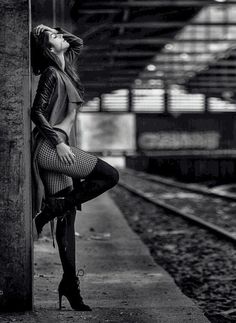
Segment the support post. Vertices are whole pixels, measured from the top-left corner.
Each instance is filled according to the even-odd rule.
[[[103,97],[102,93],[99,97],[99,112],[102,112],[103,110]]]
[[[132,112],[133,110],[133,95],[132,88],[129,88],[128,91],[128,112]]]
[[[209,113],[209,98],[206,94],[204,97],[204,113],[207,113],[205,114]]]
[[[164,97],[164,114],[168,114],[169,110],[168,112],[169,108],[169,93],[168,88],[166,85],[164,88],[164,95],[163,93]]]
[[[0,64],[1,75],[0,82],[0,91],[1,95],[0,108],[0,202],[0,311],[16,311],[31,310],[33,306],[33,299],[32,295],[33,285],[32,221],[31,200],[31,182],[30,121],[29,113],[30,105],[30,42],[29,31],[31,27],[31,13],[30,0],[1,0],[0,5],[0,41],[2,50]]]

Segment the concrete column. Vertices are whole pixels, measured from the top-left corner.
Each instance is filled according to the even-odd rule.
[[[0,214],[0,311],[9,311],[28,310],[32,309],[32,278],[33,274],[32,263],[32,234],[31,187],[30,122],[29,114],[30,106],[30,95],[29,32],[31,25],[30,0],[1,0],[0,5],[0,49],[1,53],[0,68],[1,72],[0,85],[1,98],[0,103]]]

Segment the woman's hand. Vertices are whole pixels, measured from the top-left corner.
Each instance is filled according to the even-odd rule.
[[[68,165],[70,165],[74,164],[75,160],[75,154],[72,152],[70,147],[66,144],[62,142],[63,143],[61,143],[57,145],[56,146],[57,153],[59,157],[62,162]]]
[[[36,35],[38,35],[42,32],[45,31],[49,31],[53,33],[57,33],[59,32],[55,29],[53,29],[45,25],[42,24],[38,25],[38,26],[34,28]]]

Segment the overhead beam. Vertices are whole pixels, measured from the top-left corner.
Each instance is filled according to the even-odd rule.
[[[92,15],[99,14],[115,14],[120,13],[122,9],[80,9],[79,11],[78,9],[78,14]]]
[[[199,71],[196,70],[182,71],[182,74],[193,73],[195,73],[199,75],[205,74],[222,75],[235,75],[236,73],[236,69],[219,69],[215,68],[213,69],[207,69]],[[91,66],[84,66],[78,71],[83,72],[88,72],[92,71],[103,72],[107,72],[108,66],[101,67]],[[133,71],[136,71],[141,73],[145,73],[144,72],[140,67],[132,66],[128,66],[127,64],[127,69],[128,70],[124,69],[124,72],[131,73],[132,75]],[[159,69],[158,71],[163,73],[167,75],[170,74],[174,74],[179,73],[180,75],[181,70],[165,70]],[[116,66],[111,66],[112,70],[111,70],[110,74],[116,73],[117,69],[119,72],[119,68],[123,66],[119,65],[114,65]],[[158,76],[154,74],[149,74],[150,77]]]
[[[113,51],[103,51],[105,52],[99,51],[91,51],[92,52],[88,51],[85,54],[85,58],[90,57],[99,57],[103,56],[124,57],[133,57],[150,56],[154,56],[158,54],[158,51]],[[83,54],[81,54],[81,61],[83,58]]]
[[[224,84],[229,83],[235,83],[236,81],[236,74],[235,77],[228,78],[228,77],[219,78],[205,77],[199,78],[195,78],[192,80],[188,81],[188,84],[191,84],[191,82],[207,82],[209,83],[213,81],[214,82],[221,83],[223,82]],[[99,77],[93,79],[97,82],[101,81],[102,82],[108,79],[109,81],[118,80],[130,80],[131,77],[124,74],[125,75],[115,75],[117,76],[111,75],[102,75]],[[169,78],[159,77],[155,77],[145,76],[139,79],[144,80],[157,80],[159,81],[164,80]]]
[[[222,92],[226,91],[218,88],[210,88],[212,89],[206,88],[196,88],[198,87],[190,89],[187,88],[186,90],[190,93],[204,93],[208,95],[209,97],[210,95],[211,94],[215,94],[213,93],[217,94],[222,95]]]
[[[144,78],[153,79],[168,79],[172,77],[176,79],[177,77],[185,79],[192,78],[199,78],[204,76],[207,77],[218,77],[225,76],[227,77],[232,76],[236,76],[236,69],[232,70],[223,70],[213,69],[211,70],[201,71],[201,73],[197,73],[193,76],[189,75],[196,72],[197,71],[190,71],[188,72],[184,71],[182,72],[178,70],[179,71],[162,71],[164,75],[160,75],[150,74],[146,72],[140,71],[140,69],[128,70],[124,70],[114,69],[110,72],[106,69],[102,69],[96,70],[95,68],[91,68],[85,69],[85,68],[80,71],[83,76],[83,80],[86,80],[86,74],[90,72],[92,73],[96,72],[104,78],[107,77],[116,75],[120,76],[124,75],[128,75],[133,76],[140,79],[146,79]]]
[[[151,45],[160,44],[166,44],[170,42],[179,43],[205,43],[209,44],[210,42],[217,43],[226,42],[226,41],[223,37],[223,39],[215,38],[190,38],[186,39],[160,38],[159,37],[153,38],[149,38],[145,37],[147,38],[133,38],[117,39],[111,40],[111,43],[119,45],[125,44],[123,45],[143,45],[147,44]],[[234,39],[227,40],[227,44],[228,43],[236,43],[236,38]]]
[[[106,65],[102,66],[95,66],[84,65],[79,68],[79,72],[105,72],[109,71],[109,68],[113,69],[112,70],[112,73],[117,69],[121,68],[121,66],[114,65],[110,67]],[[124,64],[123,68],[126,67],[127,67],[127,71],[130,70],[139,72],[140,70],[141,72],[140,66],[125,66]]]
[[[136,62],[135,61],[129,62],[129,61],[111,62],[111,63],[108,61],[99,61],[99,66],[100,67],[118,67],[141,66],[145,66],[146,62],[142,60],[140,60]],[[84,60],[85,61],[81,62],[84,67],[86,63],[87,64],[90,66],[88,67],[96,67],[98,64],[98,63],[94,64],[94,63],[92,64],[88,63],[91,62],[92,61],[88,61]]]
[[[102,83],[90,82],[92,83],[87,83],[84,85],[87,89],[87,87],[96,88],[113,88],[114,86],[114,82],[113,84],[107,83]],[[117,86],[121,88],[124,87],[122,88],[126,87],[130,87],[131,84],[129,83],[117,83],[115,87],[117,87]]]
[[[217,2],[213,0],[207,0],[203,1],[195,0],[178,0],[152,1],[154,0],[150,1],[146,0],[148,1],[132,1],[128,2],[124,1],[106,1],[108,2],[102,1],[97,2],[93,1],[87,1],[80,7],[87,8],[108,7],[117,8],[115,7],[121,8],[130,7],[128,8],[134,7],[138,8],[142,7],[145,8],[166,7],[202,7],[212,5],[217,6],[236,5],[234,1],[221,2]],[[82,10],[78,10],[79,12]]]
[[[104,77],[114,75],[138,75],[139,73],[139,71],[133,70],[127,70],[127,71],[116,69],[118,70],[115,70],[111,72],[104,70],[104,72],[103,73],[99,73],[98,75],[102,75]],[[96,74],[93,76],[96,77]],[[91,71],[92,72],[93,72],[92,68]],[[81,75],[83,74],[82,72]],[[89,77],[90,79],[90,74]],[[86,72],[88,72],[87,70]]]
[[[163,38],[157,37],[153,38],[149,38],[145,37],[147,38],[123,38],[111,39],[107,40],[108,45],[100,45],[96,46],[92,44],[91,45],[87,44],[84,49],[85,50],[114,50],[114,45],[128,45],[126,46],[135,45],[164,45],[170,43],[202,43],[206,44],[213,43],[219,43],[226,42],[229,44],[236,44],[236,38],[228,40],[216,38],[191,38],[185,39],[167,38]]]
[[[159,48],[156,50],[151,51],[147,49],[147,51],[144,47],[142,50],[128,50],[124,48],[119,48],[119,52],[122,53],[130,53],[131,56],[133,51],[139,53],[147,53],[151,55],[156,55],[156,54],[160,55],[167,56],[177,55],[185,53],[190,55],[211,54],[219,54],[227,52],[221,50],[217,51],[212,51],[205,49],[198,49],[200,50],[192,49],[188,50],[183,47],[183,50],[178,51],[164,50]],[[88,54],[91,55],[94,53],[102,55],[104,51],[108,55],[114,50],[114,46],[110,45],[112,44],[102,46],[100,45],[96,45],[88,44],[90,45],[85,45],[85,46],[81,54],[81,58],[83,55],[87,56]],[[173,39],[167,43],[174,43]]]
[[[184,68],[184,66],[197,66],[202,67],[207,66],[211,64],[215,67],[236,67],[236,62],[231,61],[229,62],[225,61],[201,62],[189,62],[181,61],[177,62],[173,61],[166,62],[162,60],[158,61],[150,61],[149,63],[143,60],[133,61],[127,61],[123,60],[125,61],[116,61],[111,63],[108,61],[99,61],[99,68],[100,67],[112,67],[117,68],[115,67],[144,66],[144,67],[148,64],[155,66],[156,66],[157,69],[159,67],[164,69],[169,66],[172,68],[175,67],[180,67]],[[91,64],[85,60],[80,63],[84,66],[86,65],[84,64],[89,64],[89,67],[96,67],[98,64]]]
[[[154,56],[156,55],[165,57],[168,56],[178,56],[185,53],[192,56],[207,55],[217,55],[217,53],[215,52],[204,51],[202,52],[185,52],[184,50],[180,52],[175,53],[170,52],[150,51],[144,51],[146,50],[140,51],[135,50],[129,51],[106,51],[102,51],[90,50],[92,51],[88,51],[84,52],[84,56],[82,53],[81,56],[80,60],[81,62],[85,56],[85,58],[90,57],[105,57],[109,56],[120,57],[137,57],[150,56]]]
[[[213,80],[213,81],[222,82],[232,82],[230,81],[235,82],[236,80],[236,73],[235,76],[229,77],[221,77],[216,78],[212,76],[206,77],[201,77],[197,78],[199,77],[193,79],[194,82],[209,82]],[[189,85],[191,82],[193,81],[189,81]]]
[[[217,69],[213,68],[215,69],[204,70],[200,72],[199,71],[199,75],[217,75],[215,76],[220,75],[236,75],[236,69]]]
[[[200,72],[192,70],[190,71],[182,71],[181,75],[188,75],[185,73],[196,73],[196,76],[209,75],[216,75],[214,76],[223,75],[236,75],[236,69],[229,69],[231,70],[225,69],[219,69],[213,68],[215,69],[208,69],[200,71]],[[170,75],[178,73],[180,74],[180,70],[176,71],[170,70],[172,71],[161,71],[165,74],[163,75],[167,75],[170,74]],[[156,75],[154,74],[147,74],[151,77],[153,77]]]
[[[188,86],[192,87],[190,86],[206,86],[204,87],[218,86],[222,88],[224,88],[230,86],[235,86],[236,84],[236,80],[231,82],[226,82],[222,83],[217,81],[212,81],[210,80],[206,82],[200,82],[202,81],[196,82],[190,82],[189,81]]]
[[[156,22],[145,22],[142,21],[138,22],[131,22],[111,23],[113,22],[108,23],[94,24],[95,23],[87,24],[85,25],[89,28],[95,28],[97,27],[102,28],[117,29],[115,28],[138,29],[157,29],[162,28],[160,29],[169,28],[177,28],[182,27],[186,25],[191,26],[212,27],[227,27],[236,26],[236,22],[231,22],[227,21],[223,22],[208,22],[210,21],[202,22],[191,21],[186,23],[186,22],[171,21],[167,22],[159,21],[161,22],[154,21]]]
[[[171,67],[169,68],[178,67],[182,67],[182,68],[190,66],[199,67],[206,67],[208,66],[209,68],[214,66],[215,68],[228,67],[236,67],[236,62],[230,61],[229,62],[215,61],[213,59],[213,63],[212,61],[200,62],[186,62],[182,61],[178,62],[171,61],[167,62],[163,61],[154,62],[150,62],[150,65],[153,65],[157,67],[155,68],[161,67],[165,68],[169,66]]]

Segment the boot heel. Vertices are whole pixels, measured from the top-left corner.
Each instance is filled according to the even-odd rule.
[[[62,296],[63,296],[61,292],[59,290],[59,310],[61,310],[62,306]]]
[[[42,231],[42,229],[39,219],[40,214],[38,214],[35,219],[35,225],[37,233],[37,234],[38,240]]]

